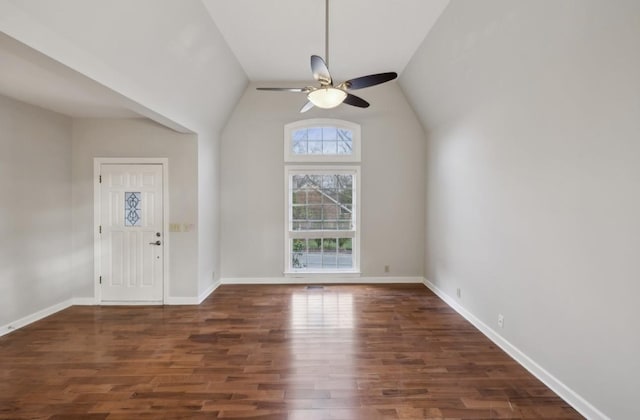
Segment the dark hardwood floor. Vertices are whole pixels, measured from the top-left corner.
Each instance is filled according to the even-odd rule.
[[[422,285],[327,286],[323,289],[307,289],[303,286],[221,286],[201,306],[129,307],[73,307],[0,338],[0,419],[172,419],[176,418],[341,419],[440,419],[540,418],[575,419],[581,416]]]

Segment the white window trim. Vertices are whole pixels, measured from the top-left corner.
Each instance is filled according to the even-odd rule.
[[[361,130],[360,125],[352,122],[336,119],[318,119],[309,119],[294,122],[284,125],[284,162],[306,162],[329,163],[354,162],[360,162],[361,158]],[[310,155],[298,155],[292,153],[292,133],[296,130],[302,128],[310,128],[312,127],[335,127],[350,130],[352,133],[352,147],[353,153],[350,155],[322,155],[318,154]]]
[[[361,222],[360,199],[361,183],[360,166],[298,165],[287,165],[285,168],[284,185],[285,195],[285,217],[284,221],[285,233],[284,273],[285,277],[316,277],[321,275],[335,277],[358,277],[360,274],[360,230]],[[321,175],[330,174],[354,174],[353,205],[355,208],[354,217],[355,232],[351,231],[346,232],[352,232],[355,244],[352,250],[353,268],[346,270],[295,270],[290,267],[291,249],[291,238],[299,232],[294,233],[290,230],[291,222],[290,218],[291,200],[291,196],[289,192],[289,180],[291,176],[296,174],[317,174]],[[335,235],[327,235],[320,232],[314,233],[318,236],[331,237]],[[336,236],[339,236],[340,231],[336,231]]]

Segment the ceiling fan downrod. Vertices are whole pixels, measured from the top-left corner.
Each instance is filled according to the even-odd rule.
[[[329,0],[325,0],[325,62],[328,68],[329,64]]]

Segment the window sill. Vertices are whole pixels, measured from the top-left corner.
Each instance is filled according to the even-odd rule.
[[[361,271],[310,271],[298,272],[294,271],[292,272],[283,272],[284,276],[290,278],[314,278],[318,277],[341,278],[356,278],[361,276]]]

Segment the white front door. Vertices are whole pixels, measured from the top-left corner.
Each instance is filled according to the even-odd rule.
[[[161,303],[163,299],[163,249],[165,238],[163,215],[163,168],[161,164],[103,164],[100,169],[101,180],[100,187],[100,245],[101,301],[106,303],[111,302],[138,302]]]

